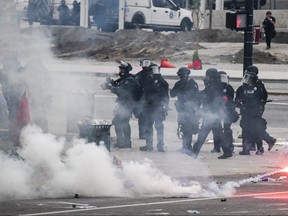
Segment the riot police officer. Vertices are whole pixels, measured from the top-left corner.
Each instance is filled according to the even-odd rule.
[[[117,138],[117,143],[113,146],[120,148],[131,148],[131,130],[129,122],[132,115],[132,112],[135,105],[135,96],[137,89],[139,85],[137,81],[134,77],[130,72],[132,68],[131,64],[128,63],[121,60],[119,68],[119,74],[120,78],[114,81],[115,80],[108,79],[102,86],[103,89],[110,89],[112,93],[116,94],[117,96],[116,102],[117,104],[114,110],[114,117],[112,122],[114,125]]]
[[[174,103],[178,114],[178,133],[182,133],[182,146],[181,151],[192,151],[192,146],[191,146],[193,134],[197,134],[199,129],[199,110],[200,106],[199,99],[199,92],[198,85],[193,78],[189,78],[190,70],[186,67],[182,67],[178,70],[177,75],[179,76],[180,80],[175,83],[174,87],[170,90],[170,95],[172,98],[177,97],[178,100]]]
[[[257,86],[262,89],[263,104],[265,104],[265,101],[267,101],[268,95],[268,93],[263,82],[259,79],[258,74],[259,72],[258,67],[254,66],[255,65],[251,65],[247,67],[246,71],[254,72],[257,76],[258,77],[256,81]],[[256,151],[256,143],[257,145],[257,150],[256,154],[263,154],[264,151],[262,151],[263,149],[263,143],[261,138],[253,136],[255,137],[249,137],[250,143],[250,150],[252,151]],[[263,114],[265,107],[264,105],[263,107],[262,114]]]
[[[256,143],[258,150],[255,154],[263,154],[264,150],[262,146],[262,142],[259,143],[259,139],[266,141],[268,145],[268,151],[270,151],[274,145],[276,141],[276,139],[272,137],[266,132],[267,126],[267,122],[262,116],[264,111],[264,107],[266,102],[267,96],[263,89],[257,83],[258,78],[255,72],[250,71],[246,71],[246,72],[242,80],[242,85],[237,89],[235,101],[240,110],[242,117],[240,123],[242,130],[242,142],[243,150],[238,154],[243,155],[250,155],[250,148],[251,140],[258,140]]]
[[[160,152],[164,152],[164,126],[163,122],[166,118],[168,110],[169,104],[169,86],[166,80],[161,76],[158,65],[152,63],[149,67],[152,73],[148,76],[146,80],[143,84],[144,109],[146,120],[146,132],[145,136],[146,142],[146,146],[140,147],[140,151],[153,151],[153,124],[157,132],[157,150]]]
[[[225,159],[231,157],[234,149],[233,140],[233,132],[231,129],[231,124],[237,121],[239,117],[237,111],[236,113],[236,108],[234,100],[234,91],[233,87],[229,84],[229,78],[226,72],[222,71],[219,71],[220,76],[221,80],[223,99],[224,105],[221,114],[223,126],[223,138],[222,147],[224,154],[218,157],[220,159]]]
[[[198,139],[194,144],[192,150],[192,156],[197,158],[201,148],[211,130],[213,132],[214,140],[214,150],[220,153],[220,149],[223,137],[220,112],[222,108],[223,104],[222,88],[220,80],[220,76],[218,70],[214,68],[210,68],[206,71],[206,75],[204,79],[205,87],[201,93],[200,98],[202,106],[203,113],[202,118],[202,124],[200,129],[198,133]]]
[[[138,118],[139,137],[139,139],[145,139],[146,127],[145,123],[145,119],[146,119],[143,107],[144,103],[144,97],[141,97],[141,98],[138,103],[134,110],[134,114],[136,118]],[[151,65],[151,61],[148,59],[142,59],[144,60],[140,61],[140,65],[142,66],[142,70],[135,75],[136,80],[138,81],[141,86],[141,92],[138,93],[142,95],[143,91],[143,87],[146,80],[150,73],[152,73],[149,67]]]

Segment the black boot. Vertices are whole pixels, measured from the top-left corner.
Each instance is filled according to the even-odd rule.
[[[272,138],[271,142],[268,143],[268,151],[270,151],[272,149],[276,142],[276,139],[274,138]]]
[[[224,153],[224,154],[218,157],[218,159],[226,159],[233,156],[232,153]]]

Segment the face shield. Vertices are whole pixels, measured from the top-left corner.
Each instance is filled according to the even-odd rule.
[[[160,70],[158,66],[156,65],[154,65],[150,67],[152,72],[152,74],[160,74]]]
[[[252,84],[253,80],[254,77],[250,74],[246,73],[242,79],[241,83],[244,84],[248,85]]]
[[[151,61],[149,60],[143,60],[140,65],[141,65],[142,68],[146,68],[150,66],[151,65]]]
[[[228,84],[229,82],[229,80],[227,74],[220,74],[220,78],[222,83],[224,83]]]

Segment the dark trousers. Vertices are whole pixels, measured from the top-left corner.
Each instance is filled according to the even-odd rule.
[[[178,124],[181,125],[181,131],[183,135],[182,138],[182,147],[185,149],[192,149],[192,142],[193,134],[197,134],[199,129],[199,121],[197,117],[194,114],[185,112],[178,112]]]
[[[132,115],[132,108],[127,106],[127,105],[119,103],[114,110],[114,117],[112,123],[114,124],[116,136],[117,138],[117,144],[115,144],[119,147],[131,147],[131,131],[130,124],[129,122]]]
[[[270,32],[265,32],[265,38],[267,47],[270,48],[271,46],[272,37],[272,33]]]
[[[193,147],[192,151],[195,157],[197,157],[208,135],[211,131],[213,132],[214,140],[215,141],[217,146],[221,146],[222,141],[223,137],[222,127],[220,119],[216,118],[218,119],[213,120],[213,122],[209,121],[209,122],[204,119],[203,122],[202,126],[199,131],[198,136],[198,138],[196,142],[193,146]]]
[[[234,150],[233,139],[233,131],[231,129],[231,124],[233,123],[229,122],[225,122],[224,120],[223,129],[223,139],[222,146],[221,146],[223,150],[224,153],[228,154],[232,154]]]
[[[153,126],[154,124],[157,134],[157,149],[163,149],[164,145],[164,126],[163,122],[165,119],[165,113],[163,113],[163,111],[162,107],[157,107],[153,109],[148,109],[145,115],[146,117],[146,132],[145,136],[146,140],[146,145],[147,149],[153,149]]]
[[[144,113],[143,111],[142,114],[141,112],[138,118],[138,122],[139,134],[139,138],[144,138],[146,133],[146,117]]]

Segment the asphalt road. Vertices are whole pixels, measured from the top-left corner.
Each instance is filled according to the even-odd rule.
[[[54,199],[38,199],[1,202],[0,211],[0,215],[191,215],[195,214],[204,215],[288,215],[287,207],[288,198],[287,181],[263,181],[255,183],[250,182],[240,187],[232,197],[213,197],[191,198],[184,196],[133,197],[98,197],[94,198],[84,197],[75,198],[73,193],[70,197]],[[222,185],[230,178],[224,176]]]

